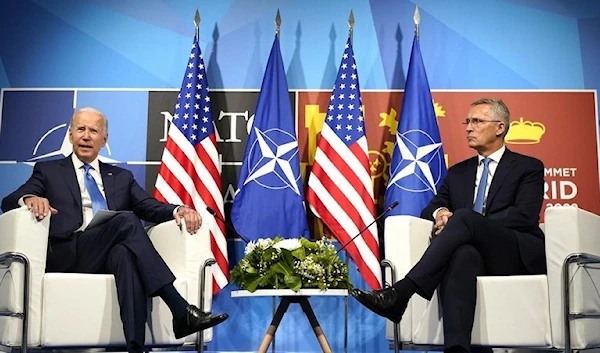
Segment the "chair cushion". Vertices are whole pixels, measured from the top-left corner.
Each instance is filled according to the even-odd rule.
[[[120,317],[114,275],[101,275],[54,273],[49,273],[44,276],[43,286],[42,313],[42,333],[41,342],[42,346],[95,346],[125,345],[122,323]],[[185,339],[175,339],[172,330],[172,316],[170,311],[160,298],[153,298],[151,310],[146,328],[146,345],[182,344]],[[181,294],[186,292],[186,281],[179,279],[173,284]]]
[[[517,347],[521,346],[536,347],[550,347],[552,343],[550,331],[549,302],[548,294],[547,275],[532,275],[530,276],[486,276],[478,277],[477,284],[477,300],[472,337],[472,345],[485,345],[507,347]],[[415,344],[443,344],[443,328],[442,319],[439,313],[440,308],[437,291],[429,303],[417,296],[412,300],[427,302],[422,318],[413,323],[413,340]]]

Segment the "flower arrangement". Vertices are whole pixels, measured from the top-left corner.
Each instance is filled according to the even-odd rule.
[[[327,240],[310,241],[304,238],[296,239],[284,239],[280,237],[272,239],[261,239],[249,242],[245,249],[245,255],[230,273],[232,281],[248,291],[253,292],[258,289],[291,289],[295,291],[308,288],[317,288],[322,290],[331,289],[351,289],[352,285],[348,273],[348,266],[342,262],[337,254],[335,246]]]

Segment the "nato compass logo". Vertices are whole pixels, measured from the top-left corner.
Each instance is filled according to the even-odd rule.
[[[300,176],[297,160],[293,160],[298,158],[298,143],[293,135],[283,130],[277,128],[273,128],[263,131],[255,127],[255,133],[256,137],[248,153],[248,176],[244,182],[245,185],[253,181],[265,188],[275,190],[290,188],[298,195],[300,195],[300,191],[298,187]]]
[[[57,156],[68,157],[73,151],[72,145],[69,139],[69,124],[63,123],[52,128],[45,132],[38,140],[32,152],[32,157],[27,160],[26,163],[31,163],[48,159]],[[38,155],[38,151],[48,137],[52,136],[53,133],[60,134],[63,129],[65,130],[65,134],[62,140],[61,146],[57,149],[44,154]],[[105,156],[99,155],[99,160],[105,163],[117,163],[118,161]],[[108,141],[105,147],[109,156],[112,155]]]
[[[442,163],[444,163],[443,153],[441,147],[441,143],[436,142],[426,131],[415,129],[397,135],[396,150],[394,150],[391,164],[393,168],[389,185],[393,184],[404,191],[416,193],[425,192],[429,191],[436,195],[436,185],[439,183],[442,176]]]

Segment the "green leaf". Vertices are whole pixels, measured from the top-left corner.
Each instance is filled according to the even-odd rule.
[[[278,263],[284,263],[288,265],[288,267],[293,266],[294,261],[294,257],[290,251],[285,249],[282,249],[281,252],[281,258],[282,260]]]
[[[284,276],[293,275],[293,271],[291,267],[287,264],[286,263],[278,262],[271,267],[270,271],[275,271],[276,273],[280,273],[284,275]]]
[[[246,288],[249,292],[253,292],[256,291],[262,279],[261,277],[258,277],[248,283],[247,284]]]
[[[272,262],[275,254],[277,253],[277,249],[272,248],[268,248],[270,249],[265,250],[263,254],[262,259],[267,262]]]
[[[303,260],[306,258],[306,252],[304,247],[300,247],[300,248],[293,250],[291,253],[294,257],[302,261]]]
[[[300,238],[302,239],[300,240],[303,247],[308,249],[315,250],[319,248],[318,244],[316,242],[312,242],[304,238]]]
[[[261,288],[268,288],[272,286],[275,282],[277,280],[274,271],[271,270],[273,269],[269,269],[261,278],[260,285]]]
[[[302,283],[300,277],[295,275],[287,275],[283,278],[287,286],[294,291],[297,292],[301,289]]]

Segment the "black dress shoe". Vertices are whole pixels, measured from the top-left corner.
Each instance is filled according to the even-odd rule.
[[[388,287],[383,289],[372,291],[374,292],[363,291],[355,288],[351,291],[351,295],[367,308],[375,313],[388,319],[396,323],[399,323],[403,314],[407,307],[408,301],[401,300],[399,295],[393,287]]]
[[[189,305],[186,309],[186,314],[182,317],[173,320],[173,330],[176,338],[178,339],[214,326],[224,321],[229,317],[228,314],[212,315],[208,313],[200,311],[195,305]]]

